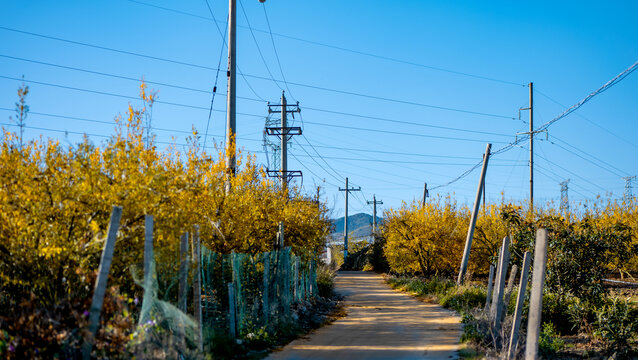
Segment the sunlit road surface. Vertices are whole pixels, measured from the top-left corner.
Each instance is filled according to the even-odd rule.
[[[437,305],[424,303],[406,294],[391,289],[378,274],[363,272],[340,272],[336,279],[336,291],[346,296],[345,300],[347,316],[310,334],[304,338],[295,340],[279,351],[273,352],[268,359],[454,359],[458,358],[459,341],[462,331],[460,319],[456,314]]]

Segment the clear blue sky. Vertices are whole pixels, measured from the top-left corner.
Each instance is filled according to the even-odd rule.
[[[631,1],[442,2],[438,1],[319,1],[241,0],[270,73],[278,80],[282,79],[264,13],[264,5],[274,34],[274,41],[288,86],[288,99],[301,102],[303,124],[298,116],[294,125],[303,126],[305,138],[297,137],[290,151],[289,168],[304,171],[303,185],[311,192],[314,184],[324,185],[324,196],[337,217],[343,215],[343,194],[337,191],[346,176],[364,191],[351,200],[351,213],[372,211],[364,202],[374,195],[384,202],[382,209],[421,197],[424,181],[431,187],[448,182],[479,161],[488,141],[497,149],[513,141],[517,132],[527,131],[527,111],[518,119],[518,108],[528,106],[528,82],[535,82],[535,127],[561,114],[565,106],[571,106],[638,60],[638,3]],[[216,68],[223,44],[204,0],[143,0],[156,7],[125,0],[103,1],[4,1],[0,3],[0,26],[8,28],[200,66],[196,67],[121,53],[0,29],[0,109],[12,109],[20,81],[8,79],[24,76],[26,80],[135,97],[139,82],[42,64],[35,61],[172,85],[148,84],[159,91],[159,101],[194,106],[188,107],[157,103],[152,116],[158,141],[182,143],[191,126],[205,132],[215,72],[204,67]],[[570,201],[593,199],[597,195],[621,197],[625,183],[620,177],[638,174],[638,106],[638,71],[549,128],[549,141],[536,141],[535,199],[539,203],[560,199],[560,181],[570,178]],[[40,115],[47,114],[106,121],[125,111],[130,99],[32,83],[26,137],[51,136],[76,144],[85,131],[97,145],[113,132],[113,125]],[[284,83],[272,81],[255,44],[242,10],[238,5],[238,65],[243,73],[267,78],[246,77],[254,93],[242,78],[237,79],[239,95],[248,99],[239,99],[237,122],[239,146],[256,153],[260,164],[266,162],[261,143],[267,101],[278,103]],[[492,158],[487,177],[487,201],[500,201],[502,191],[506,199],[519,200],[528,198],[527,143]],[[479,174],[477,170],[458,182],[431,192],[432,196],[451,194],[461,203],[472,204]],[[225,121],[225,96],[216,96],[208,143],[223,141]],[[227,15],[227,1],[209,0],[214,16],[223,23]],[[218,95],[226,92],[225,68],[219,74]],[[371,96],[375,98],[322,90],[315,86]],[[1,123],[9,123],[10,111],[0,110]],[[393,123],[369,117],[403,121]],[[227,66],[225,49],[221,67]]]

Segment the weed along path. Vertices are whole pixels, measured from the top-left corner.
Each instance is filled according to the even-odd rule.
[[[455,313],[437,305],[424,303],[406,294],[391,289],[384,281],[381,275],[364,272],[340,272],[335,280],[336,291],[345,296],[345,309],[348,315],[305,336],[292,342],[282,349],[271,354],[268,359],[454,359],[458,358],[459,341],[462,331],[460,319]]]

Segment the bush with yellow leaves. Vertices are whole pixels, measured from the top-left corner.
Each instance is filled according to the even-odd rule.
[[[297,188],[289,188],[287,196],[264,172],[256,163],[254,157],[238,151],[236,176],[229,176],[224,163],[225,153],[221,151],[211,155],[201,148],[196,130],[189,138],[187,151],[181,153],[174,145],[165,150],[158,149],[144,125],[156,95],[148,94],[143,84],[141,95],[145,105],[141,110],[129,106],[125,117],[116,119],[116,132],[104,145],[95,145],[88,138],[74,146],[64,146],[55,140],[42,138],[25,143],[15,134],[4,130],[0,142],[0,296],[1,313],[9,314],[27,299],[46,309],[64,300],[90,298],[93,289],[86,279],[93,279],[98,266],[112,205],[122,205],[123,213],[108,284],[118,287],[120,292],[132,298],[143,292],[133,282],[129,268],[143,262],[144,214],[155,216],[154,245],[158,272],[175,269],[180,235],[198,225],[203,245],[218,253],[240,252],[255,253],[273,250],[279,221],[285,221],[286,246],[292,246],[293,252],[308,258],[315,257],[331,227],[326,206],[316,199],[303,195]]]

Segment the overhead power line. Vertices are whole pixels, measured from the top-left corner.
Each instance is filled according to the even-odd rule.
[[[441,139],[450,140],[466,141],[475,142],[485,142],[485,140],[453,137],[442,136],[412,133],[394,131],[377,129],[372,129],[366,128],[341,125],[321,123],[315,122],[305,121],[306,124],[310,124],[320,126],[339,128],[354,130],[370,132],[382,133],[399,135],[408,136],[420,137]],[[498,143],[505,144],[505,142],[496,142],[496,141],[492,143]]]
[[[293,40],[337,50],[364,56],[403,64],[452,74],[462,76],[483,80],[500,83],[525,87],[526,84],[504,80],[496,78],[443,68],[414,62],[405,60],[352,49],[297,37],[294,36],[270,32],[270,26],[268,31],[257,29],[252,29],[255,31]],[[218,21],[207,17],[192,13],[135,0],[128,0],[128,1],[142,5],[197,18],[209,21]],[[237,26],[241,28],[247,28],[243,26]]]
[[[564,111],[559,115],[539,128],[538,131],[543,131],[556,122],[572,113],[590,100],[597,95],[605,91],[622,80],[638,68],[638,60],[635,63],[613,78],[596,90],[591,93],[583,99],[569,108]]]
[[[570,107],[554,118],[541,126],[535,132],[546,130],[548,127],[567,116],[578,109],[587,102],[597,95],[603,92],[624,79],[638,67],[638,61],[632,65],[596,90],[577,103]],[[507,145],[492,153],[491,156],[497,155],[507,151],[522,142],[529,140],[530,135],[528,134],[520,137],[515,141]],[[446,183],[432,188],[433,189],[448,186],[467,176],[477,168],[481,166],[482,162],[481,161],[467,170],[460,175]],[[582,179],[579,175],[573,174]]]
[[[396,123],[416,126],[430,128],[480,134],[491,135],[505,137],[509,137],[512,135],[485,131],[464,129],[460,128],[427,124],[417,122],[400,120],[382,117],[359,114],[347,112],[311,107],[304,107],[304,110],[308,110],[339,115],[368,119],[392,123]],[[143,80],[133,77],[91,70],[70,66],[57,64],[7,55],[0,53],[0,57],[2,57],[14,60],[27,62],[74,71],[82,72],[102,76],[125,80],[135,82],[139,82]],[[143,81],[148,84],[168,87],[188,91],[223,96],[228,96],[224,93],[217,93],[215,87],[211,90],[202,89],[144,79]],[[239,99],[262,102],[264,101],[254,98],[238,96]],[[217,84],[217,76],[215,82]]]
[[[441,106],[397,99],[349,91],[341,90],[296,82],[286,81],[287,84],[309,88],[324,91],[365,98],[428,108],[476,115],[490,117],[516,120],[514,117],[464,109]],[[96,45],[41,34],[0,26],[0,29],[28,35],[94,48],[107,51],[111,51],[123,54],[135,56],[187,66],[212,71],[218,70],[209,66],[202,65],[148,55]],[[238,66],[238,71],[244,79],[251,90],[258,98],[265,102],[254,90],[246,78],[247,77],[269,81],[273,79],[261,76],[246,74],[240,71]],[[218,29],[222,37],[221,30]]]
[[[475,142],[484,142],[484,140],[443,136],[409,133],[385,130],[346,126],[341,125],[310,122],[306,121],[306,123],[315,125],[371,132],[385,133],[406,136],[420,137],[440,139]],[[29,83],[42,85],[77,91],[122,98],[133,100],[139,100],[139,97],[114,93],[75,87],[32,80],[0,75],[1,78]],[[188,104],[172,102],[156,100],[155,103],[160,104],[204,110],[209,110],[209,107],[200,106]],[[264,115],[236,112],[240,115],[262,118]],[[220,112],[224,112],[224,110],[213,109],[212,111]],[[505,143],[501,142],[493,141],[492,143]]]
[[[638,149],[638,145],[619,135],[591,120],[581,114],[575,114],[579,117],[602,130],[613,136],[630,145]],[[567,107],[543,92],[538,90],[535,86],[534,91],[547,99],[563,108],[567,108]]]

